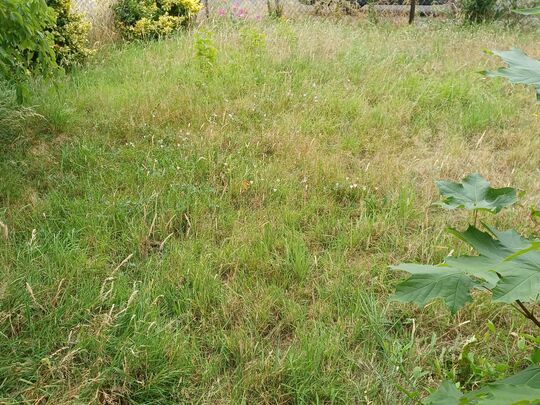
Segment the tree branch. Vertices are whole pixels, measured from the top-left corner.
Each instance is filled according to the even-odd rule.
[[[520,307],[523,312],[522,313],[525,317],[533,322],[536,326],[540,328],[540,321],[520,300],[516,300],[517,305]]]

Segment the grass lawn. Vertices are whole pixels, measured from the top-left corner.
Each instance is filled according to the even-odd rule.
[[[453,318],[439,302],[422,309],[388,301],[394,285],[405,276],[387,267],[405,260],[436,263],[452,249],[466,249],[444,232],[445,225],[465,226],[466,218],[429,207],[437,197],[434,179],[457,178],[478,170],[497,186],[514,185],[527,191],[522,206],[502,214],[495,222],[529,232],[528,205],[540,203],[540,123],[533,89],[482,78],[478,71],[502,64],[482,50],[518,47],[538,56],[539,34],[491,26],[466,28],[450,23],[420,21],[413,27],[352,21],[309,20],[212,26],[218,56],[214,62],[200,34],[187,33],[159,42],[103,48],[88,66],[72,73],[55,85],[35,83],[31,104],[38,115],[22,121],[4,116],[0,149],[0,220],[8,226],[9,240],[0,240],[0,403],[209,404],[337,403],[408,404],[406,392],[424,396],[443,379],[454,378],[468,388],[525,367],[528,351],[519,345],[516,333],[527,329],[519,315],[507,307],[490,304],[482,295]]]

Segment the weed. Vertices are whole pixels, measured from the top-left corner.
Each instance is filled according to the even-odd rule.
[[[215,66],[217,60],[218,52],[213,40],[214,32],[201,30],[195,34],[194,39],[194,43],[195,55],[197,59],[202,66]]]

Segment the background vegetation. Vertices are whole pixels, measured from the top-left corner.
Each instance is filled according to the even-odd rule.
[[[443,379],[457,380],[466,390],[527,366],[530,352],[522,333],[530,330],[519,315],[478,295],[474,311],[468,306],[454,318],[438,302],[423,309],[387,301],[400,276],[386,266],[401,262],[437,263],[453,249],[466,253],[465,246],[443,232],[449,217],[429,207],[438,195],[432,179],[461,177],[477,170],[499,187],[511,184],[528,191],[522,205],[498,215],[495,225],[530,232],[535,224],[522,222],[529,204],[538,204],[540,155],[539,123],[532,88],[513,87],[498,79],[486,81],[476,72],[499,63],[481,50],[517,46],[532,54],[540,35],[490,26],[468,28],[434,21],[411,27],[361,22],[312,21],[220,24],[207,33],[183,33],[163,41],[102,49],[88,67],[74,70],[62,83],[32,83],[32,113],[6,119],[0,146],[0,264],[0,399],[9,403],[48,401],[52,403],[254,403],[405,403],[412,392],[423,396]]]

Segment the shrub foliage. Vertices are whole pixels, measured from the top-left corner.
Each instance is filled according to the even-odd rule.
[[[188,24],[196,13],[202,9],[199,0],[120,0],[114,7],[116,21],[119,28],[125,38],[130,39],[135,39],[154,38],[168,35],[184,26]]]
[[[56,15],[56,19],[49,25],[49,29],[53,36],[54,42],[54,49],[56,56],[56,61],[60,67],[68,68],[81,62],[92,52],[88,47],[88,32],[90,28],[90,23],[84,20],[82,14],[71,12],[71,0],[47,0],[48,6],[53,9]]]
[[[495,19],[497,16],[497,12],[496,8],[497,2],[496,0],[459,0],[458,3],[460,13],[464,21],[471,23],[479,23]]]
[[[45,0],[30,0],[26,1],[14,0],[1,0],[0,5],[0,76],[5,79],[19,79],[30,74],[32,70],[48,71],[55,66],[55,56],[52,49],[53,37],[46,29],[54,22],[54,14],[51,9],[47,7]]]
[[[59,67],[68,68],[81,61],[89,55],[90,51],[87,47],[87,36],[90,25],[83,20],[81,15],[70,12],[71,0],[1,0],[0,5],[0,78],[11,85],[15,84],[17,98],[20,103],[27,98],[28,91],[27,80],[33,73],[44,74],[54,72]]]

